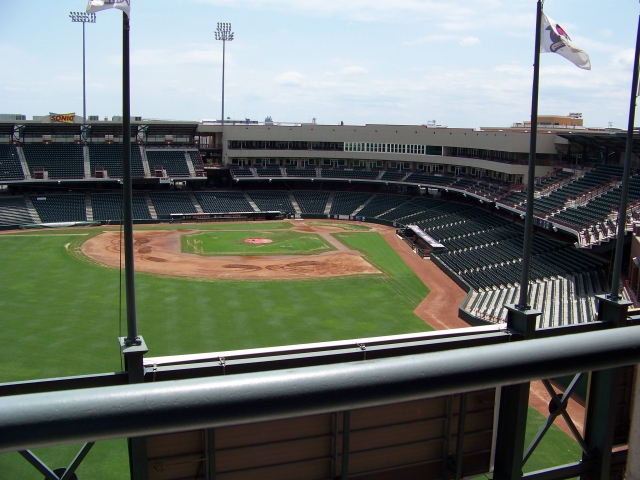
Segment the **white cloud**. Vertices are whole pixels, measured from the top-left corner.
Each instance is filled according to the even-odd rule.
[[[282,73],[275,78],[275,82],[281,85],[297,86],[301,85],[305,77],[302,73],[292,71]]]
[[[480,43],[480,40],[476,37],[465,37],[461,39],[460,38],[459,44],[464,47],[467,47],[476,45]]]

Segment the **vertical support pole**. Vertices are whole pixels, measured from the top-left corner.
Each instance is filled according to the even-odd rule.
[[[127,334],[126,341],[127,345],[141,345],[141,340],[138,336],[137,329],[134,268],[133,232],[132,213],[132,185],[131,162],[130,93],[129,48],[129,18],[123,11],[123,145],[123,205],[125,265],[126,302],[127,320]]]
[[[446,403],[446,416],[445,425],[444,442],[443,457],[445,460],[443,463],[443,473],[442,480],[448,480],[450,477],[450,471],[449,469],[451,452],[450,450],[451,436],[451,432],[453,413],[453,395],[448,395]]]
[[[207,459],[206,465],[207,473],[206,480],[216,480],[216,458],[215,435],[215,429],[211,428],[205,430],[206,439]]]
[[[636,365],[634,376],[634,387],[632,412],[629,439],[628,454],[626,468],[626,480],[640,480],[640,368]]]
[[[591,372],[587,401],[584,431],[584,440],[591,457],[596,463],[595,470],[589,475],[589,479],[600,480],[608,480],[611,460],[616,411],[616,402],[618,398],[620,381],[620,369],[610,369],[599,371]],[[608,295],[598,295],[598,320],[612,323],[614,328],[622,327],[626,325],[627,310],[631,302],[618,299],[614,300]],[[583,454],[583,461],[588,457]]]
[[[83,114],[82,137],[82,141],[83,145],[86,144],[87,139],[86,136],[86,76],[85,45],[85,23],[83,20],[82,24],[83,32]]]
[[[496,440],[494,463],[494,480],[512,480],[522,478],[523,461],[525,448],[525,439],[530,383],[524,383],[502,387],[500,393],[499,417]],[[534,310],[528,310],[522,311],[517,305],[505,305],[508,311],[507,326],[514,340],[527,340],[535,337],[535,327],[537,319],[541,312]]]
[[[458,426],[456,448],[455,480],[461,480],[462,476],[462,464],[466,417],[467,405],[467,392],[460,395],[458,419]]]
[[[636,44],[630,101],[628,127],[626,144],[623,176],[622,181],[620,203],[618,215],[618,222],[615,255],[610,298],[617,301],[620,297],[619,292],[620,288],[620,277],[622,266],[622,257],[623,253],[626,222],[626,215],[628,199],[628,194],[630,178],[630,164],[633,147],[633,136],[634,124],[636,101],[638,89],[639,67],[640,43],[640,18],[639,16]]]
[[[531,249],[533,230],[535,175],[538,106],[538,94],[540,59],[541,24],[542,16],[542,1],[538,0],[537,7],[535,39],[534,70],[531,109],[531,123],[527,187],[527,196],[523,250],[522,270],[520,286],[520,292],[518,306],[519,310],[527,310],[528,300],[528,290],[530,266],[531,262]]]
[[[125,361],[125,369],[128,374],[128,380],[129,384],[144,383],[144,376],[145,372],[143,364],[143,356],[148,350],[141,336],[140,339],[141,345],[128,345],[126,337],[119,337],[120,345]],[[146,437],[128,438],[129,461],[131,480],[147,480],[148,476],[148,459]]]
[[[343,426],[342,449],[342,459],[341,480],[348,480],[349,463],[350,423],[350,411],[345,411],[343,414]]]
[[[224,88],[225,66],[225,46],[226,42],[223,37],[223,56],[222,77],[222,111],[221,113],[222,117],[221,121],[221,125],[224,126],[224,120],[225,122],[224,115]],[[222,136],[224,132],[225,131],[222,131]]]
[[[338,413],[336,412],[332,414],[332,447],[331,478],[337,478],[337,470],[338,448],[339,435],[338,428]]]

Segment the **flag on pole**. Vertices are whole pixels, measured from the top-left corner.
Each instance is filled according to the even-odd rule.
[[[560,25],[543,13],[542,16],[542,35],[540,47],[541,53],[550,52],[557,53],[572,62],[578,67],[582,69],[591,70],[591,64],[588,54],[574,43],[572,41],[566,31]]]
[[[130,14],[130,0],[89,0],[86,10],[87,13],[94,13],[103,10],[112,8],[116,8],[121,10],[126,13],[129,18]]]

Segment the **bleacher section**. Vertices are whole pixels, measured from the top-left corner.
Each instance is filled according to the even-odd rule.
[[[376,194],[357,214],[358,216],[371,217],[375,217],[395,208],[411,199],[411,197],[399,195]]]
[[[340,192],[336,192],[332,204],[330,211],[330,215],[350,215],[369,198],[370,194],[368,193]]]
[[[280,177],[282,176],[282,172],[280,168],[278,167],[270,167],[268,168],[257,168],[256,171],[259,177]]]
[[[329,198],[329,193],[322,191],[306,191],[294,191],[293,194],[303,214],[323,214],[325,210],[327,202]]]
[[[621,186],[618,186],[589,201],[587,204],[574,208],[568,208],[554,215],[552,220],[558,220],[581,229],[599,223],[604,222],[611,214],[613,206],[616,212],[620,202],[621,190]],[[628,199],[629,203],[640,199],[640,174],[630,176]]]
[[[248,212],[252,212],[254,209],[247,200],[242,192],[232,191],[218,191],[214,192],[195,192],[196,198],[205,213]]]
[[[611,181],[612,177],[621,178],[623,168],[605,165],[601,165],[589,171],[582,177],[564,185],[557,189],[552,191],[550,195],[537,198],[534,203],[534,213],[538,216],[545,216],[558,211],[563,208],[568,199],[587,191],[597,186],[606,184]],[[521,203],[524,206],[526,202]]]
[[[401,181],[407,174],[407,172],[403,172],[393,171],[388,170],[383,173],[381,180],[385,181]]]
[[[93,219],[97,221],[120,221],[122,218],[122,194],[102,194],[94,193],[90,195],[93,212]],[[134,192],[132,196],[132,211],[134,220],[147,220],[152,218],[148,208],[143,194]]]
[[[0,225],[17,225],[33,223],[34,221],[30,215],[23,197],[12,197],[0,200]]]
[[[258,207],[260,211],[279,211],[283,213],[290,214],[296,213],[295,209],[287,192],[283,191],[248,191],[247,193]]]
[[[231,169],[232,176],[237,177],[253,177],[254,175],[251,169],[250,168],[246,168],[234,166],[232,166]]]
[[[32,177],[36,178],[33,172],[43,170],[48,172],[48,179],[75,179],[84,178],[84,162],[82,145],[71,143],[54,143],[50,144],[38,143],[24,143],[22,147]]]
[[[24,175],[19,156],[15,146],[12,144],[0,144],[0,179],[5,180],[24,180]]]
[[[108,178],[122,178],[122,144],[107,144],[93,143],[89,145],[89,156],[91,173],[94,177],[96,172],[101,168],[107,171]],[[144,177],[145,173],[140,152],[140,147],[135,144],[131,144],[131,171],[133,177]]]
[[[197,213],[196,209],[192,202],[188,193],[184,192],[162,193],[152,192],[150,195],[151,200],[158,216],[166,216],[171,214],[186,213]]]
[[[288,177],[303,177],[307,178],[312,177],[317,177],[317,172],[315,168],[296,168],[286,167],[286,173]]]
[[[56,194],[52,195],[39,195],[30,197],[33,204],[40,218],[43,223],[71,222],[76,221],[87,221],[86,215],[85,196],[82,194],[71,194],[65,195]]]
[[[190,158],[193,165],[195,171],[198,172],[203,172],[204,170],[204,166],[202,162],[202,159],[198,151],[194,150],[188,150],[187,152]]]
[[[168,176],[185,177],[190,177],[190,172],[186,162],[184,150],[162,149],[164,150],[153,150],[147,149],[146,154],[150,169],[153,173],[156,167],[162,167],[166,172]]]
[[[359,170],[341,169],[328,169],[322,168],[321,173],[322,177],[327,178],[339,178],[354,179],[375,180],[378,176],[380,172],[378,171]]]

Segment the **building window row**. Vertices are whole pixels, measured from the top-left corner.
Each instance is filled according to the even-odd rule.
[[[359,152],[382,153],[410,154],[419,155],[442,155],[442,146],[437,146],[410,144],[380,143],[371,142],[344,142],[344,152]]]

